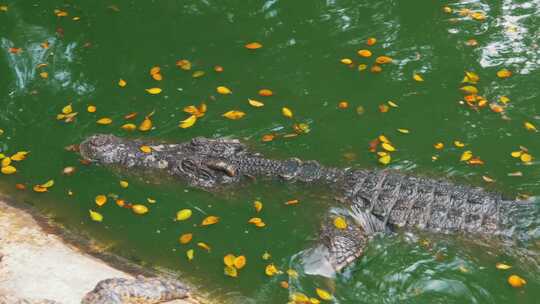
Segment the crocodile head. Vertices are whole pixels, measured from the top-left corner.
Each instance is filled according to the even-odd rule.
[[[161,170],[182,180],[193,186],[208,189],[238,181],[241,174],[233,161],[246,152],[245,146],[236,140],[222,139],[211,139],[198,137],[184,143],[168,144],[125,139],[109,134],[97,134],[89,137],[80,144],[80,155],[88,161],[105,165],[115,165],[126,168],[153,169]],[[142,151],[141,146],[147,146],[149,151]]]

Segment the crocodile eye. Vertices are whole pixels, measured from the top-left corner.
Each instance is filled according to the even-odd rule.
[[[204,180],[212,180],[214,177],[213,173],[210,171],[206,169],[201,168],[198,173],[199,173],[199,177]]]
[[[187,173],[195,174],[197,170],[197,166],[196,165],[193,161],[189,159],[185,159],[184,161],[183,159],[180,165],[181,166],[181,170]]]

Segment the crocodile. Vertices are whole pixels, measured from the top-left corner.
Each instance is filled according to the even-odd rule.
[[[479,187],[456,184],[446,180],[421,177],[389,170],[326,167],[313,160],[305,161],[295,158],[281,160],[268,158],[259,153],[251,151],[246,145],[235,139],[221,138],[213,139],[197,137],[183,143],[168,143],[150,140],[128,139],[108,134],[97,134],[89,137],[80,144],[80,154],[85,160],[107,166],[116,166],[124,168],[159,170],[183,181],[194,187],[212,191],[253,178],[278,178],[285,181],[324,185],[333,191],[343,207],[325,216],[321,228],[320,239],[315,248],[319,259],[317,269],[319,275],[339,272],[362,256],[370,239],[375,235],[387,233],[396,229],[414,229],[440,233],[458,233],[487,236],[508,235],[512,229],[510,213],[517,201],[503,199],[501,194],[484,190]]]

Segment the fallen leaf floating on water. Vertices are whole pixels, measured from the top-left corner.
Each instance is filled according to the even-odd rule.
[[[119,79],[118,84],[118,86],[123,88],[124,87],[128,84],[127,83],[124,79]]]
[[[502,270],[506,270],[512,268],[512,266],[502,263],[496,263],[496,265],[495,265],[497,269]]]
[[[203,71],[198,70],[200,71],[194,71],[192,75],[193,78],[199,78],[205,75],[205,72]]]
[[[253,99],[248,99],[248,102],[251,106],[256,107],[263,107],[264,105],[264,103]]]
[[[462,81],[463,83],[467,82],[472,84],[476,84],[480,79],[480,78],[476,73],[468,71],[467,72],[466,70],[464,79]]]
[[[193,238],[193,234],[191,233],[184,233],[186,234],[182,234],[179,238],[179,243],[181,244],[185,244],[189,243],[192,239]]]
[[[152,95],[160,94],[162,91],[162,89],[157,87],[152,87],[154,88],[150,88],[146,89],[146,93],[147,92]]]
[[[235,268],[239,270],[242,269],[246,265],[247,261],[246,257],[242,255],[239,256],[234,258],[234,259],[233,263]]]
[[[537,130],[536,126],[529,122],[524,122],[524,126],[528,131],[532,131],[537,132]]]
[[[135,124],[131,123],[129,123],[122,125],[121,128],[122,129],[126,131],[133,131],[138,128],[137,127]]]
[[[339,216],[334,219],[334,226],[339,229],[346,229],[347,227],[347,223],[344,217]]]
[[[247,43],[245,46],[246,49],[254,50],[262,48],[264,46],[261,43],[257,42],[250,42],[252,43]]]
[[[236,257],[232,254],[228,254],[224,256],[223,260],[225,265],[230,267],[234,267],[234,261]]]
[[[391,57],[387,56],[380,56],[376,58],[375,62],[379,64],[387,64],[392,62],[394,60]]]
[[[6,5],[0,5],[0,12],[7,12],[8,10],[8,6]]]
[[[396,102],[391,101],[387,101],[388,105],[392,107],[397,108],[400,106],[395,103]]]
[[[150,116],[146,116],[142,122],[138,127],[139,131],[145,132],[151,130],[153,126],[152,119],[151,121]]]
[[[97,109],[96,106],[92,105],[88,105],[87,108],[87,112],[91,113],[95,113]]]
[[[288,205],[295,205],[300,203],[298,199],[294,199],[292,200],[287,201],[283,204]]]
[[[188,261],[192,261],[194,258],[194,251],[193,249],[189,249],[186,253],[186,258],[187,256]]]
[[[259,228],[265,227],[266,225],[262,219],[258,217],[253,217],[248,220],[248,223],[252,224]]]
[[[372,56],[372,52],[368,50],[364,49],[360,50],[357,51],[358,56],[362,57],[367,58]]]
[[[290,109],[286,107],[282,107],[281,111],[283,116],[287,117],[288,118],[293,118],[293,113],[291,109],[290,111]]]
[[[207,244],[203,242],[199,242],[198,241],[197,246],[207,251],[208,252],[212,251],[211,250],[211,247]]]
[[[378,73],[382,72],[382,67],[378,65],[373,65],[370,70],[373,73]]]
[[[186,59],[181,59],[176,62],[176,64],[180,69],[185,70],[191,70],[192,66],[190,61]]]
[[[108,125],[112,123],[112,119],[107,117],[103,117],[105,118],[101,118],[96,121],[97,124],[102,125]]]
[[[263,260],[269,260],[271,258],[271,254],[266,251],[265,251],[261,257]]]
[[[142,151],[144,153],[150,153],[152,152],[152,148],[149,146],[144,145],[140,147],[140,151]]]
[[[289,283],[286,281],[280,281],[280,286],[285,289],[288,289],[289,287]]]
[[[507,280],[510,285],[515,288],[520,288],[526,285],[528,283],[524,279],[517,275],[510,275]]]
[[[354,62],[350,59],[348,58],[344,58],[340,60],[340,62],[346,65],[350,65]]]
[[[499,99],[500,102],[506,105],[509,101],[510,103],[510,98],[506,96],[500,96]]]
[[[140,204],[136,204],[131,207],[131,208],[134,213],[138,215],[142,215],[148,213],[148,207],[145,206]]]
[[[265,267],[265,274],[270,277],[280,273],[280,272],[277,267],[273,264],[270,264]]]
[[[18,151],[10,157],[11,160],[16,161],[20,161],[24,160],[29,153],[28,151]]]
[[[413,74],[413,79],[418,82],[423,82],[424,80],[422,76],[418,74],[414,73],[416,74]]]
[[[190,218],[192,214],[192,210],[188,209],[181,209],[183,210],[179,210],[176,214],[176,220],[178,221],[182,221],[186,220]]]
[[[397,131],[403,134],[409,134],[410,132],[410,130],[406,129],[397,129]]]
[[[215,224],[219,222],[219,217],[215,216],[208,216],[201,222],[201,226],[206,226]]]
[[[89,210],[89,213],[90,217],[93,221],[102,222],[103,220],[103,216],[99,213],[95,211],[91,210]]]
[[[61,112],[66,115],[69,114],[73,112],[72,104],[71,103],[67,105],[62,108]]]
[[[376,38],[372,37],[371,37],[367,39],[366,43],[368,46],[372,46],[376,44],[377,40]]]
[[[238,272],[237,269],[231,266],[225,266],[224,269],[224,274],[231,277],[236,277],[238,276]]]
[[[262,136],[261,141],[266,142],[268,142],[273,141],[276,136],[273,134],[266,134]]]
[[[341,109],[346,109],[350,106],[349,105],[347,101],[340,101],[338,104],[338,108]]]
[[[301,304],[308,303],[312,303],[309,297],[306,295],[302,293],[298,292],[294,292],[294,293],[290,295],[290,300],[292,300],[294,304]]]
[[[96,205],[100,207],[106,204],[107,202],[107,197],[104,195],[98,195],[95,197],[95,201]]]
[[[222,115],[222,116],[232,120],[237,120],[242,118],[246,115],[245,112],[234,110],[232,110],[227,112],[223,114]]]
[[[460,161],[469,161],[473,156],[473,155],[472,151],[468,150],[463,152],[460,158]]]
[[[260,89],[258,92],[259,95],[265,97],[273,96],[273,91],[272,91],[269,89]]]
[[[9,165],[8,166],[4,166],[0,169],[2,174],[6,175],[10,175],[16,173],[17,171],[18,170],[14,167]]]
[[[485,182],[491,183],[495,182],[495,180],[488,176],[483,175],[482,178]]]
[[[456,147],[458,148],[462,148],[466,145],[460,141],[457,141],[457,140],[453,142]]]
[[[197,107],[193,105],[190,105],[183,108],[183,111],[189,114],[194,115],[198,118],[203,117],[205,114],[207,110],[207,108],[206,103],[202,103]]]
[[[120,187],[124,188],[128,188],[129,184],[127,181],[123,180],[122,179],[119,183]]]
[[[382,104],[378,106],[378,108],[381,113],[385,113],[389,111],[390,108],[386,104]]]
[[[196,115],[191,115],[191,116],[184,120],[180,122],[179,127],[184,129],[187,128],[188,128],[194,125],[197,119]]]
[[[378,159],[379,163],[384,164],[382,165],[387,165],[391,162],[391,158],[390,154],[386,154],[382,156]]]
[[[484,21],[486,19],[486,15],[482,12],[475,12],[470,14],[471,18],[473,18],[475,20],[480,21]]]
[[[55,9],[54,12],[54,14],[58,17],[64,17],[68,16],[68,13],[65,11],[59,9]]]
[[[40,72],[39,75],[41,78],[46,79],[47,79],[49,75],[48,72],[42,71],[44,72]]]
[[[512,74],[512,72],[506,69],[502,69],[497,72],[497,77],[502,78],[500,79],[509,78]]]
[[[530,164],[533,158],[530,154],[526,153],[522,153],[520,156],[520,160],[524,163],[526,164]]]
[[[224,86],[219,86],[216,88],[216,92],[220,94],[225,95],[232,94],[232,92],[228,87]]]
[[[389,152],[393,152],[396,151],[395,147],[394,147],[390,144],[385,142],[384,141],[381,145],[383,149]]]
[[[214,66],[214,71],[218,73],[220,73],[224,71],[224,68],[221,66],[218,65]]]
[[[320,299],[328,301],[332,300],[333,296],[327,291],[319,288],[316,288],[316,292]]]
[[[253,205],[257,213],[259,213],[262,209],[263,207],[263,203],[260,201],[254,201]]]
[[[474,95],[478,94],[478,90],[475,86],[469,85],[468,86],[464,86],[459,89],[464,93]]]

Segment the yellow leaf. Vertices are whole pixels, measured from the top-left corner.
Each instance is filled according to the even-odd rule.
[[[224,256],[223,260],[225,265],[231,267],[232,267],[234,266],[234,262],[236,258],[233,254],[228,254]]]
[[[259,95],[264,97],[268,97],[273,95],[273,91],[272,91],[269,89],[260,89],[258,92]]]
[[[348,58],[344,58],[339,61],[342,63],[348,65],[352,64],[354,62],[350,59]]]
[[[522,153],[524,154],[521,154],[520,158],[523,163],[530,163],[532,161],[532,157],[531,155],[527,153]]]
[[[346,229],[347,227],[347,223],[344,217],[339,216],[334,219],[334,226],[339,229]]]
[[[368,46],[372,46],[376,44],[377,40],[377,39],[373,37],[369,37],[366,42]]]
[[[270,264],[265,267],[265,274],[268,276],[273,276],[279,273],[279,271],[275,265],[274,264]]]
[[[461,148],[465,146],[465,144],[460,141],[457,141],[457,140],[453,142],[456,147]]]
[[[267,252],[264,252],[263,256],[262,254],[262,259],[265,260],[269,260],[271,258],[271,254]]]
[[[71,103],[67,105],[62,108],[62,113],[66,115],[72,113],[73,111],[72,105]]]
[[[468,150],[463,152],[460,158],[460,161],[467,161],[471,159],[473,155],[472,153],[473,152]]]
[[[206,226],[215,224],[219,222],[219,217],[213,216],[208,216],[203,220],[201,224],[202,226]]]
[[[506,96],[500,96],[499,99],[500,102],[504,104],[508,104],[506,103],[510,102],[510,98]]]
[[[470,86],[464,86],[459,89],[464,93],[467,94],[475,95],[478,94],[478,89],[474,86],[468,85]]]
[[[107,203],[107,197],[104,195],[98,195],[95,197],[95,201],[96,205],[100,206],[100,207]]]
[[[176,64],[180,69],[185,70],[190,70],[192,66],[190,61],[185,59],[184,59],[176,61]]]
[[[238,272],[237,269],[231,266],[225,266],[224,269],[224,274],[231,277],[236,277],[238,276]]]
[[[184,233],[186,234],[182,234],[179,238],[179,243],[181,244],[185,244],[189,243],[192,239],[193,238],[193,234],[191,233]]]
[[[536,133],[537,129],[532,123],[528,122],[524,122],[524,126],[527,130],[531,131],[535,131]]]
[[[292,269],[288,269],[286,272],[288,276],[294,278],[298,278],[298,275],[297,271],[296,271]]]
[[[132,131],[136,129],[138,127],[134,124],[130,123],[127,123],[123,125],[122,124],[121,129],[128,131]]]
[[[142,132],[149,131],[152,127],[152,122],[150,118],[148,117],[147,116],[139,126],[139,131],[144,131]]]
[[[256,107],[263,107],[264,105],[264,103],[253,99],[248,99],[248,102],[251,106]]]
[[[148,213],[148,207],[145,206],[140,204],[134,204],[131,209],[135,214],[142,215]]]
[[[88,105],[87,108],[87,112],[91,113],[95,113],[97,109],[96,106],[92,105]]]
[[[112,119],[105,117],[104,118],[100,118],[96,123],[102,125],[108,125],[112,123]]]
[[[316,292],[320,299],[329,301],[330,300],[333,298],[331,294],[327,291],[319,288],[316,288]]]
[[[478,21],[482,21],[486,19],[486,15],[482,12],[475,12],[470,15],[473,19],[474,19]]]
[[[127,83],[125,80],[121,79],[119,79],[118,84],[119,87],[124,87],[128,84]]]
[[[7,175],[13,174],[16,173],[17,169],[15,167],[11,166],[5,166],[0,169],[2,174]]]
[[[467,82],[475,84],[480,80],[479,76],[476,73],[472,72],[465,72],[466,76],[466,79],[464,79],[464,82]]]
[[[360,50],[357,51],[358,56],[362,57],[367,58],[372,56],[372,52],[368,50],[364,49]]]
[[[212,251],[211,250],[211,247],[207,244],[203,242],[199,242],[198,241],[197,246],[207,251],[208,252]]]
[[[389,102],[387,102],[389,106],[390,104],[390,106],[395,108],[399,107],[396,103],[392,101],[388,101]]]
[[[139,148],[141,152],[142,151],[144,153],[150,153],[152,152],[152,148],[149,146],[144,145]]]
[[[502,79],[510,77],[512,74],[512,72],[506,69],[502,69],[497,72],[497,77],[501,78]]]
[[[182,128],[188,128],[194,125],[197,119],[196,115],[191,115],[191,116],[184,120],[180,121],[179,127]]]
[[[444,144],[441,142],[437,142],[439,143],[434,144],[434,148],[438,150],[440,150],[444,148]]]
[[[227,112],[223,114],[222,115],[222,116],[232,120],[236,120],[240,119],[246,115],[245,112],[234,110],[232,110]]]
[[[387,56],[380,56],[378,57],[377,57],[375,61],[376,61],[376,63],[380,64],[384,64],[391,63],[392,62],[392,58]]]
[[[367,65],[365,64],[359,64],[358,67],[358,71],[363,71],[367,69]]]
[[[389,164],[391,160],[391,157],[388,153],[387,155],[385,155],[379,158],[378,162],[382,164],[385,165]]]
[[[524,151],[513,151],[512,153],[511,151],[511,156],[515,158],[520,158],[523,152]]]
[[[423,82],[424,80],[422,76],[418,74],[414,73],[416,74],[413,74],[413,79],[418,82]]]
[[[293,116],[293,111],[286,107],[282,107],[281,111],[283,116],[287,117],[288,118],[292,118]]]
[[[396,151],[395,147],[394,147],[390,144],[385,142],[384,141],[381,145],[383,149],[389,152],[393,152]]]
[[[234,262],[234,267],[239,270],[243,268],[246,264],[247,261],[245,256],[241,255],[235,258],[233,264]]]
[[[409,134],[411,132],[407,129],[397,129],[398,132],[405,134]]]
[[[148,197],[147,200],[147,202],[151,204],[155,204],[157,201],[155,199]]]
[[[160,94],[162,91],[162,89],[157,87],[152,88],[146,89],[147,92],[152,95]]]
[[[189,249],[186,253],[186,255],[189,261],[193,260],[194,256],[194,251],[193,249]]]
[[[290,297],[291,300],[296,304],[300,304],[309,303],[309,297],[304,294],[299,292],[294,292]]]
[[[250,218],[248,221],[248,223],[255,224],[262,222],[262,219],[258,217],[252,217],[254,218]]]
[[[203,71],[194,71],[192,75],[193,78],[199,78],[205,75],[205,72]]]
[[[512,268],[512,266],[502,263],[496,263],[496,268],[502,270],[506,270]]]
[[[253,205],[256,211],[256,212],[260,212],[261,211],[263,207],[263,203],[259,201],[254,201]]]
[[[127,181],[121,180],[119,183],[120,187],[124,188],[128,188],[129,184]]]
[[[259,49],[263,47],[263,45],[261,43],[257,42],[252,42],[247,44],[246,43],[245,48],[252,50]]]
[[[7,158],[3,158],[1,162],[1,166],[4,167],[6,167],[10,165],[12,160],[10,158],[6,157]]]
[[[483,175],[482,177],[484,181],[488,182],[489,183],[495,182],[495,180],[488,176]]]
[[[160,72],[160,68],[159,66],[155,66],[151,68],[149,72],[151,74],[149,75],[159,74]]]
[[[181,209],[183,210],[179,210],[176,214],[176,220],[178,221],[182,221],[186,220],[190,218],[192,214],[192,210],[188,209]]]
[[[93,221],[102,222],[103,218],[103,216],[99,213],[92,210],[89,210],[89,213],[90,217]]]
[[[49,180],[46,182],[40,185],[40,187],[47,188],[52,188],[50,187],[54,186],[54,180],[50,179],[52,180]]]
[[[48,190],[48,188],[42,187],[40,185],[36,185],[33,187],[33,191],[40,193],[47,192]]]
[[[507,280],[510,285],[515,288],[519,288],[525,286],[527,282],[524,279],[517,275],[512,275],[508,277],[508,280]]]
[[[228,87],[224,86],[219,86],[216,88],[216,92],[223,95],[232,94],[232,92]]]

